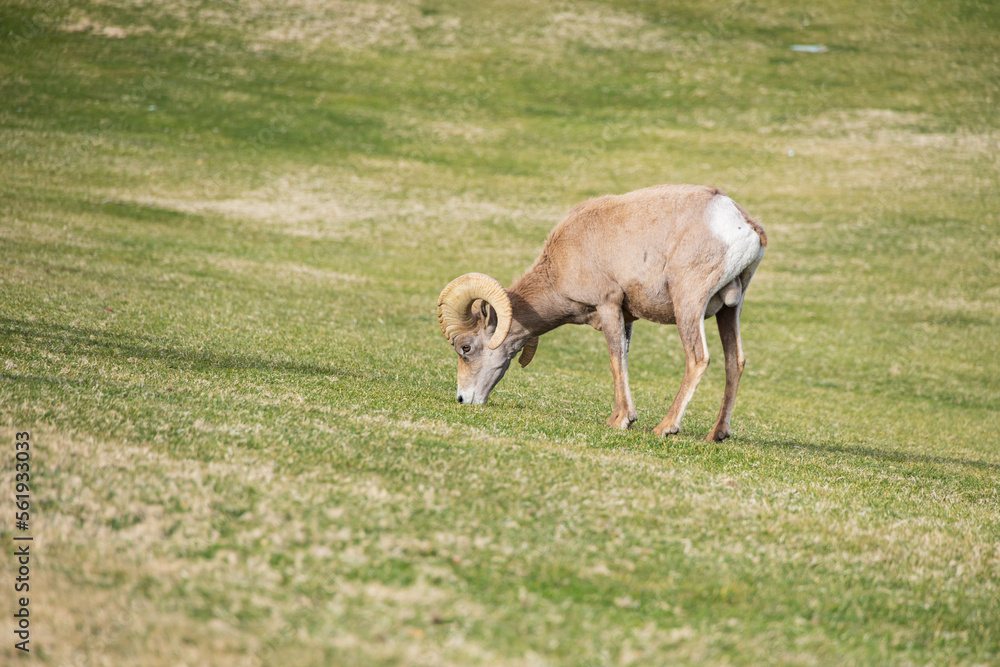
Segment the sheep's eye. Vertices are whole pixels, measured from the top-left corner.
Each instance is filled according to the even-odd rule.
[[[463,345],[462,348],[461,348],[464,353],[466,353],[470,352],[471,348],[471,346],[469,345]]]

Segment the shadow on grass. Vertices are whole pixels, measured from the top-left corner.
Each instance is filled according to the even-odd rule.
[[[367,371],[352,370],[321,363],[306,363],[241,353],[228,353],[205,349],[186,348],[168,344],[152,336],[111,332],[64,325],[0,318],[0,338],[22,338],[28,345],[50,351],[108,358],[114,357],[148,359],[185,366],[198,370],[225,370],[278,371],[307,376],[339,376],[373,380],[386,380],[377,370]]]
[[[876,448],[857,445],[846,445],[807,443],[784,439],[782,440],[762,440],[757,442],[762,446],[783,450],[798,449],[825,456],[836,455],[847,455],[872,459],[889,463],[906,464],[943,465],[963,466],[1000,474],[1000,464],[977,460],[923,454],[884,450]]]

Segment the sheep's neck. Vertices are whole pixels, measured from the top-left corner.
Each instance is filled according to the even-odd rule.
[[[514,283],[508,291],[512,306],[513,316],[511,335],[525,339],[539,336],[564,324],[576,321],[573,305],[558,295],[544,266],[537,263],[529,271]]]

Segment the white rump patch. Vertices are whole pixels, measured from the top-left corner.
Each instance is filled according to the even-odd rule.
[[[749,267],[760,261],[764,252],[758,234],[748,225],[736,205],[729,197],[722,195],[715,195],[706,208],[707,223],[712,234],[726,246],[723,275],[713,293],[725,286]]]

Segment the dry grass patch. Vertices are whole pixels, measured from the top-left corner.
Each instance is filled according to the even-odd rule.
[[[640,52],[661,52],[670,48],[665,30],[651,24],[639,14],[611,8],[597,3],[558,4],[546,17],[539,32],[529,30],[517,41],[547,51],[574,46],[598,49]]]
[[[310,174],[286,173],[274,177],[269,185],[215,198],[205,198],[205,192],[180,192],[162,189],[155,195],[134,191],[110,190],[105,194],[111,199],[188,213],[221,215],[231,219],[259,222],[295,236],[333,240],[341,239],[370,240],[386,223],[406,224],[406,234],[392,234],[393,243],[404,245],[422,244],[422,235],[446,232],[457,238],[470,226],[493,220],[509,222],[549,220],[554,224],[566,211],[549,204],[533,205],[522,200],[484,200],[468,194],[459,195],[437,189],[413,186],[404,190],[401,183],[332,173],[321,173],[314,169]]]
[[[265,262],[225,256],[209,256],[204,259],[209,265],[240,276],[256,276],[271,281],[294,284],[315,283],[340,285],[349,284],[357,285],[368,281],[366,277],[352,274],[317,268],[294,262]]]
[[[365,567],[374,558],[406,558],[429,551],[431,543],[401,534],[367,535],[343,525],[350,517],[330,501],[344,492],[371,517],[410,503],[408,495],[387,491],[376,476],[347,472],[291,478],[276,474],[273,464],[232,448],[217,462],[174,459],[149,448],[36,431],[35,460],[46,464],[36,488],[36,501],[52,509],[38,515],[36,539],[45,549],[34,570],[38,574],[37,619],[44,631],[37,637],[57,664],[99,664],[132,656],[144,664],[163,665],[194,660],[197,651],[208,664],[270,664],[273,654],[322,655],[324,648],[351,647],[380,659],[401,659],[406,664],[491,664],[496,656],[461,634],[452,634],[444,644],[421,629],[458,618],[469,624],[483,621],[485,607],[454,591],[460,587],[452,571],[429,563],[418,564],[416,582],[403,586],[344,579],[350,571]],[[463,537],[441,534],[434,538],[435,547],[464,551],[475,546]],[[295,589],[319,587],[324,591],[317,599],[294,594]],[[57,565],[82,553],[88,557],[70,571]],[[313,619],[308,627],[299,622],[305,615]],[[299,508],[313,508],[308,517]],[[97,603],[97,613],[85,611]]]
[[[264,31],[256,48],[262,49],[276,42],[290,42],[304,46],[328,44],[336,48],[352,50],[373,49],[413,50],[419,47],[418,31],[433,30],[444,43],[452,42],[461,24],[458,18],[443,18],[421,14],[419,2],[319,2],[315,0],[295,0],[284,6],[280,14],[262,13],[266,23],[274,25]]]
[[[115,39],[124,39],[131,36],[142,35],[154,32],[152,26],[134,26],[124,27],[95,22],[84,13],[78,10],[71,12],[70,17],[57,26],[57,30],[69,33],[83,33]]]
[[[459,19],[424,15],[417,0],[404,0],[400,2],[355,2],[343,0],[291,0],[280,5],[260,0],[243,0],[225,3],[204,3],[175,0],[152,2],[145,0],[111,0],[100,4],[127,11],[135,17],[158,22],[168,19],[181,26],[176,36],[185,36],[193,28],[239,29],[253,50],[266,50],[287,42],[306,49],[324,45],[346,50],[387,49],[411,51],[420,47],[418,32],[432,30],[446,43],[454,38],[461,25]],[[153,32],[150,26],[121,28],[94,21],[81,10],[73,10],[57,29],[67,32],[88,32],[92,34],[118,38]]]

